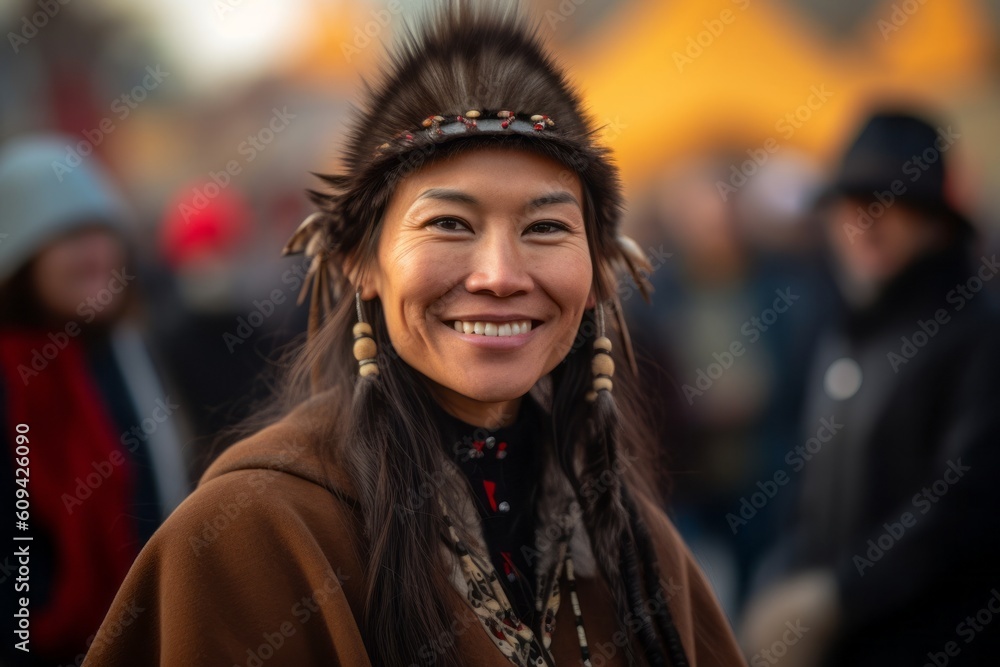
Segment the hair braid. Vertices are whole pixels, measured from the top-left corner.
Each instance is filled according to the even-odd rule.
[[[637,550],[646,574],[646,589],[648,598],[657,602],[654,606],[654,613],[659,631],[666,641],[672,667],[688,667],[689,663],[682,644],[679,633],[674,623],[669,607],[669,600],[660,582],[660,572],[647,525],[639,515],[633,500],[627,490],[623,488],[623,500],[629,513],[631,526]]]
[[[640,623],[637,634],[643,646],[651,667],[666,667],[666,657],[664,653],[651,618],[646,610],[643,598],[642,583],[642,576],[640,572],[634,541],[630,539],[622,548],[623,571],[625,578],[625,585],[629,595],[629,599],[633,615],[638,618]]]
[[[593,312],[589,311],[581,324],[582,335],[562,366],[553,372],[553,419],[561,464],[573,484],[580,502],[585,526],[593,546],[595,558],[608,583],[615,602],[620,627],[627,636],[636,636],[650,666],[666,665],[668,657],[671,667],[685,667],[688,663],[668,611],[657,604],[655,622],[646,609],[643,590],[649,593],[659,588],[659,578],[647,528],[635,511],[619,465],[620,440],[622,431],[618,408],[611,392],[598,392],[590,414],[580,418],[578,408],[591,381],[590,358],[581,351],[588,350],[595,336],[586,336],[587,330],[596,331]],[[633,645],[629,641],[624,648],[629,664],[635,664]],[[639,619],[635,632],[629,628],[629,618]],[[579,450],[580,461],[575,460]]]

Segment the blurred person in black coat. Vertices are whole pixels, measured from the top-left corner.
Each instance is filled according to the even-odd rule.
[[[820,201],[832,259],[832,275],[840,296],[835,324],[819,340],[807,389],[802,444],[786,457],[786,474],[800,487],[799,503],[787,537],[761,568],[758,591],[744,612],[743,640],[751,665],[772,664],[779,656],[784,666],[805,665],[995,665],[1000,657],[1000,393],[1000,317],[987,285],[1000,271],[996,256],[972,252],[975,236],[971,225],[948,200],[946,158],[959,137],[950,126],[936,126],[909,113],[881,112],[871,117],[846,153],[834,183]]]

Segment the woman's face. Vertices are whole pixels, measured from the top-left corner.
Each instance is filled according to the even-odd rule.
[[[575,173],[554,160],[518,149],[484,148],[454,155],[429,164],[400,181],[387,207],[375,261],[362,295],[365,299],[380,297],[393,346],[402,359],[430,379],[433,392],[446,404],[476,402],[494,404],[518,399],[565,357],[574,341],[584,310],[596,304],[592,289],[592,264],[585,231],[581,183]]]
[[[127,285],[131,277],[124,269],[127,250],[115,232],[97,224],[72,231],[49,244],[36,255],[32,269],[32,279],[42,307],[51,316],[58,319],[75,319],[84,318],[84,322],[109,320],[120,310]]]

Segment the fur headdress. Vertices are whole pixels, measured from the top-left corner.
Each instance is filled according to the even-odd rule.
[[[365,85],[365,100],[352,118],[339,174],[318,176],[330,187],[328,192],[309,191],[319,210],[305,220],[286,245],[284,254],[305,253],[312,261],[299,303],[311,284],[310,336],[337,299],[350,287],[342,268],[344,261],[380,221],[396,182],[459,142],[495,140],[497,136],[518,137],[509,141],[559,160],[580,177],[600,233],[593,243],[607,261],[599,268],[615,302],[615,314],[630,363],[636,367],[614,288],[618,271],[628,271],[648,302],[651,287],[645,277],[653,269],[636,243],[618,232],[622,199],[619,175],[606,150],[597,140],[598,129],[583,107],[579,95],[544,48],[536,27],[530,26],[514,3],[472,3],[467,0],[451,0],[418,30],[406,26],[394,52],[389,56],[375,85]]]

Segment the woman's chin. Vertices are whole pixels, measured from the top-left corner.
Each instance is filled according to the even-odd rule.
[[[519,380],[512,380],[508,378],[501,382],[475,382],[441,383],[444,387],[468,399],[484,403],[500,403],[517,399],[527,394],[537,381],[530,378],[523,378]]]
[[[519,383],[506,383],[502,386],[494,386],[478,388],[474,390],[472,397],[483,402],[499,402],[517,399],[527,394],[534,385],[536,381],[524,381]]]

